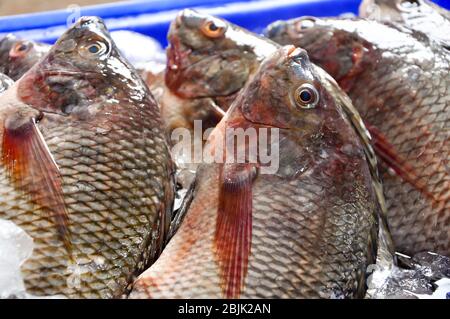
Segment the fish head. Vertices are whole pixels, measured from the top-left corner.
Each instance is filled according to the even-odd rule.
[[[229,121],[232,122],[234,113],[239,113],[247,121],[257,125],[290,130],[299,136],[313,136],[321,131],[324,125],[336,125],[336,118],[342,118],[342,110],[337,106],[334,92],[330,92],[329,87],[325,84],[324,80],[310,61],[306,51],[292,46],[285,46],[264,61],[257,73],[235,102],[231,108],[239,108],[238,112],[230,110]]]
[[[50,45],[33,41],[25,40],[20,39],[11,34],[9,34],[0,40],[0,72],[4,73],[13,79],[17,80],[44,56],[49,49]]]
[[[433,11],[433,5],[429,1],[419,0],[363,0],[359,8],[359,15],[364,18],[368,18],[383,21],[403,21],[405,16],[429,13]]]
[[[166,84],[178,96],[186,98],[205,97],[228,96],[240,90],[246,83],[251,73],[255,70],[264,56],[276,50],[277,45],[265,39],[261,38],[222,19],[187,9],[180,12],[171,25],[168,36],[169,44],[167,54],[168,58],[166,76]]]
[[[21,100],[32,107],[41,111],[63,115],[77,114],[86,116],[94,114],[107,105],[117,101],[140,102],[147,92],[138,75],[126,60],[122,58],[101,19],[94,17],[83,17],[62,35],[45,57],[20,79],[18,94]]]
[[[431,1],[425,0],[364,0],[361,4],[359,10],[360,17],[368,18],[376,21],[397,23],[407,27],[406,33],[410,30],[419,31],[419,37],[423,37],[422,33],[436,41],[446,49],[450,51],[450,37],[448,32],[450,25],[450,12]]]
[[[373,46],[362,37],[357,34],[356,30],[362,23],[364,28],[369,29],[371,22],[366,23],[362,20],[338,19],[326,18],[322,19],[314,17],[306,16],[287,21],[282,21],[276,22],[268,27],[266,34],[272,39],[281,44],[291,44],[306,49],[311,60],[322,67],[335,79],[339,81],[348,77],[353,77],[364,69],[367,64],[374,60],[373,56]]]

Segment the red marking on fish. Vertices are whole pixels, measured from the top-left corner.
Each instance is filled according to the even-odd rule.
[[[184,81],[184,77],[182,75],[183,68],[185,64],[185,60],[187,56],[191,53],[191,50],[183,51],[180,48],[180,43],[179,39],[172,39],[170,47],[167,50],[167,66],[165,76],[165,80],[167,87],[179,95],[178,89]]]
[[[225,164],[222,169],[220,182],[219,204],[214,242],[216,250],[216,255],[219,263],[222,289],[225,298],[239,298],[244,285],[244,281],[247,274],[249,257],[251,252],[252,224],[252,198],[253,166],[246,164]]]
[[[22,123],[17,122],[18,118],[5,119],[2,143],[2,153],[1,160],[14,184],[19,188],[31,196],[33,202],[42,207],[49,212],[49,216],[53,219],[57,227],[59,235],[63,241],[69,253],[71,250],[70,238],[68,228],[68,212],[64,200],[62,188],[62,179],[57,165],[54,160],[38,127],[34,118]]]
[[[420,180],[419,176],[414,171],[414,167],[399,155],[396,153],[395,148],[381,132],[377,128],[366,123],[366,126],[372,136],[374,149],[376,154],[383,162],[386,166],[390,168],[403,179],[403,180],[411,185],[425,196],[430,199],[433,203],[434,208],[444,209],[445,204],[445,198],[438,198],[427,189],[427,184]]]

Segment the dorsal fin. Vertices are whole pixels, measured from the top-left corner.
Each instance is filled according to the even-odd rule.
[[[249,257],[251,250],[252,228],[252,185],[255,175],[255,168],[250,164],[226,164],[221,168],[220,180],[219,203],[215,236],[214,240],[216,251],[216,256],[219,262],[222,290],[225,298],[239,298],[243,287],[245,278],[247,274]]]
[[[62,189],[62,179],[57,165],[38,127],[34,118],[24,119],[19,115],[8,118],[5,122],[2,143],[2,153],[1,160],[11,180],[17,188],[29,195],[34,203],[44,208],[53,220],[57,228],[58,233],[70,255],[71,249],[71,243],[68,228],[68,212],[64,200]]]

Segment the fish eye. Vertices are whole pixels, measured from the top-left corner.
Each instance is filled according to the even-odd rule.
[[[296,104],[300,107],[305,109],[309,109],[314,108],[317,104],[319,100],[319,94],[317,90],[312,84],[308,83],[304,83],[295,90],[294,97]]]
[[[225,33],[226,29],[226,24],[221,21],[213,21],[209,20],[211,21],[207,21],[202,25],[201,30],[205,36],[209,37],[210,38],[216,38],[220,37]]]
[[[17,51],[22,52],[27,50],[28,48],[27,44],[23,43],[22,43],[18,45],[16,49]]]
[[[420,7],[421,4],[419,0],[401,0],[397,5],[400,10],[404,11],[408,11],[413,10],[416,8]]]
[[[99,52],[101,48],[100,45],[96,44],[94,44],[88,47],[88,51],[93,54],[95,54]]]
[[[12,49],[11,48],[10,55],[12,57],[16,57],[24,54],[30,50],[31,46],[28,42],[24,41],[19,41],[21,42],[16,43]]]
[[[83,46],[81,50],[81,54],[86,57],[101,57],[107,55],[109,52],[109,45],[103,42],[99,41],[95,41],[90,43],[85,46]]]
[[[305,18],[300,20],[299,20],[296,25],[296,28],[299,33],[300,31],[314,27],[315,23],[315,20],[312,18]]]

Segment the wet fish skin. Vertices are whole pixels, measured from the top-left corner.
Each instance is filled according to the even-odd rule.
[[[43,57],[47,53],[51,46],[47,44],[38,42],[20,39],[13,35],[10,34],[0,39],[0,73],[7,75],[14,80],[17,80]]]
[[[172,23],[168,34],[169,46],[167,51],[168,61],[166,75],[166,85],[177,95],[185,98],[229,96],[239,91],[245,84],[251,75],[257,68],[266,55],[275,51],[276,47],[265,39],[257,36],[222,19],[188,9],[185,9],[179,13]],[[205,34],[204,28],[208,23],[212,23],[222,30],[222,35],[212,37]]]
[[[160,107],[162,116],[166,125],[167,130],[169,134],[178,128],[185,128],[189,130],[193,133],[195,120],[202,121],[202,128],[206,129],[215,127],[222,117],[225,112],[216,103],[213,98],[182,98],[178,96],[165,85],[165,70],[155,73],[150,70],[146,70],[141,74]]]
[[[264,57],[277,49],[277,45],[219,18],[192,10],[186,9],[179,13],[171,24],[168,35],[169,46],[167,50],[167,64],[164,76],[166,80],[161,84],[160,76],[148,76],[150,88],[158,100],[169,135],[177,128],[188,129],[194,136],[194,120],[201,121],[203,134],[207,135],[207,129],[215,127],[238,93],[244,86],[251,75],[257,68]],[[181,175],[191,175],[197,165],[187,164],[183,158],[176,156],[175,161],[180,169]],[[225,31],[220,37],[207,36],[204,31],[204,25],[214,22]],[[187,188],[186,181],[179,182]],[[195,142],[204,143],[203,139]],[[192,178],[182,179],[190,181]],[[178,142],[175,137],[174,143]]]
[[[372,177],[365,156],[363,143],[359,139],[341,105],[322,83],[323,80],[309,61],[305,51],[285,46],[266,60],[246,88],[239,95],[225,117],[211,134],[208,144],[216,152],[215,146],[227,128],[280,128],[280,166],[276,174],[259,174],[258,163],[247,181],[241,164],[202,164],[198,171],[192,202],[178,231],[171,240],[157,262],[138,278],[130,295],[131,298],[221,298],[225,297],[258,298],[340,298],[362,297],[364,293],[365,267],[375,260],[377,241],[377,201],[372,184]],[[241,218],[227,228],[230,234],[238,227],[247,236],[231,243],[251,241],[247,264],[238,258],[220,256],[220,241],[225,239],[216,236],[227,218],[220,215],[234,213]],[[222,209],[223,184],[227,184],[226,171],[238,172],[228,176],[236,181],[238,195],[251,199],[250,222],[243,209]],[[293,103],[292,94],[297,87],[307,82],[313,85],[320,93],[319,103],[312,109],[302,109]],[[241,187],[250,181],[250,197]],[[222,274],[234,271],[242,275],[230,278]],[[235,246],[235,255],[244,256],[236,252],[246,248],[244,244]],[[230,293],[224,280],[236,288]],[[236,261],[236,269],[229,265],[232,260]],[[242,287],[234,280],[243,279]]]
[[[119,297],[128,293],[128,286],[134,279],[161,251],[170,220],[173,197],[173,169],[163,125],[157,105],[139,75],[121,56],[101,20],[94,17],[84,17],[64,34],[42,60],[1,96],[0,110],[3,163],[0,168],[0,218],[11,220],[33,237],[35,246],[33,255],[22,267],[27,292],[33,295],[60,295],[73,298],[104,298]],[[32,115],[47,147],[57,166],[66,211],[67,233],[70,250],[61,238],[60,225],[53,219],[58,207],[46,207],[46,201],[51,199],[51,192],[43,192],[46,186],[38,176],[25,176],[21,184],[17,182],[5,163],[5,136],[13,135],[21,143],[21,135],[9,129],[11,123],[20,125],[16,118],[26,121],[28,114]],[[39,198],[28,196],[26,190],[30,188],[47,196]],[[41,189],[33,187],[37,185],[43,185]]]
[[[412,166],[417,176],[417,183],[421,187],[415,187],[405,182],[396,174],[386,170],[382,174],[388,211],[388,217],[394,241],[398,251],[411,255],[425,251],[431,251],[445,255],[450,255],[450,178],[448,168],[448,159],[450,154],[449,131],[450,100],[449,95],[450,81],[448,75],[450,63],[448,52],[421,33],[407,30],[392,24],[385,25],[375,21],[355,20],[323,19],[306,17],[284,22],[280,21],[268,28],[268,35],[277,42],[284,44],[291,43],[303,47],[308,51],[312,61],[321,66],[334,77],[348,94],[364,120],[370,123],[385,135],[408,165]]]
[[[183,127],[192,128],[192,119],[200,119],[209,125],[204,125],[205,129],[217,119],[217,105],[224,110],[228,108],[264,59],[282,46],[266,38],[244,29],[225,20],[210,15],[189,10],[182,10],[172,23],[169,33],[169,40],[167,74],[170,79],[179,86],[190,87],[191,77],[184,76],[185,72],[179,70],[195,70],[196,83],[211,83],[211,78],[221,82],[223,77],[238,78],[242,80],[242,68],[233,68],[226,64],[221,68],[208,68],[210,60],[221,60],[223,56],[222,51],[232,52],[235,61],[253,71],[248,76],[246,81],[235,81],[234,85],[239,83],[237,92],[226,96],[217,95],[207,98],[202,98],[203,92],[197,89],[187,90],[192,98],[188,99],[175,96],[172,90],[163,90],[167,96],[160,101],[163,116],[166,120],[170,114],[169,126],[185,125]],[[379,238],[385,238],[386,244],[380,246],[383,253],[378,254],[387,262],[391,263],[393,251],[385,220],[384,200],[381,183],[377,169],[376,158],[372,149],[371,140],[364,125],[361,126],[362,120],[345,93],[341,92],[334,80],[319,67],[313,65],[314,69],[323,79],[323,84],[328,86],[329,91],[336,92],[336,99],[340,99],[360,136],[365,141],[367,158],[371,165],[374,183],[383,213],[381,217],[383,226]],[[207,37],[201,26],[213,22],[226,31],[218,37]],[[195,39],[195,49],[191,43],[190,39]],[[198,114],[203,116],[195,118]],[[222,94],[218,91],[214,94]],[[185,115],[194,114],[190,117]]]
[[[0,93],[1,93],[10,87],[14,82],[14,81],[7,76],[1,73],[0,74]]]
[[[431,1],[425,0],[410,1],[400,0],[363,0],[359,9],[359,14],[361,17],[375,20],[383,22],[396,22],[401,23],[411,29],[425,33],[450,50],[450,12],[444,8],[439,6]]]

